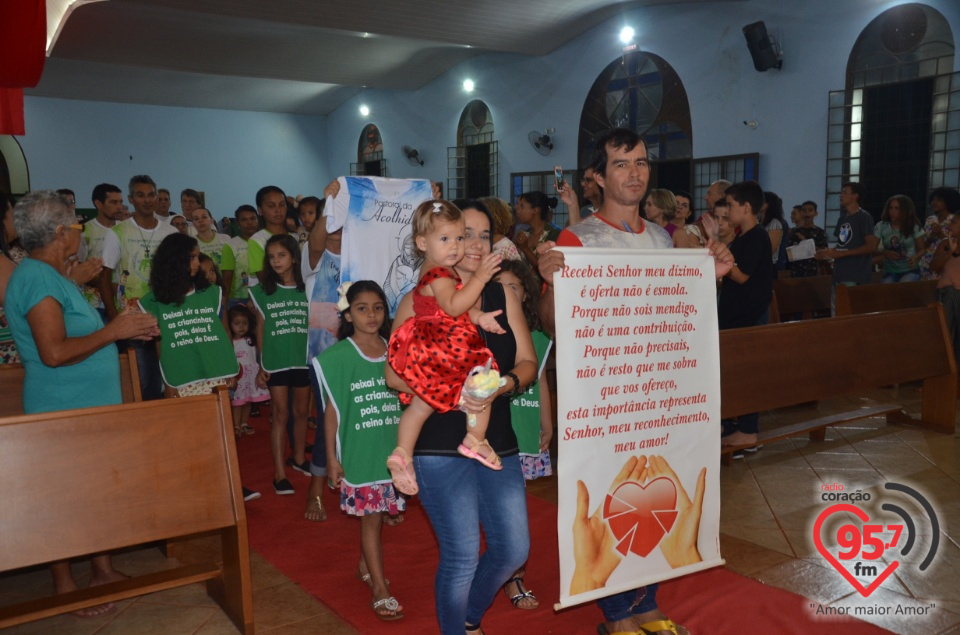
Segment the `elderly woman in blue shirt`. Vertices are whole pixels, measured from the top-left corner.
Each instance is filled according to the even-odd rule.
[[[99,314],[86,300],[69,274],[76,279],[91,278],[99,274],[100,262],[94,260],[83,265],[76,265],[76,256],[82,239],[82,227],[61,196],[51,190],[28,193],[14,208],[14,226],[28,257],[12,272],[4,299],[7,317],[25,372],[23,395],[24,410],[26,414],[121,403],[119,360],[115,341],[135,338],[147,338],[158,334],[156,321],[152,316],[125,312],[105,326]],[[113,568],[108,553],[92,556],[91,587],[126,577]],[[56,594],[66,593],[78,589],[68,561],[51,564]],[[112,610],[112,603],[77,611],[80,616],[95,616]]]

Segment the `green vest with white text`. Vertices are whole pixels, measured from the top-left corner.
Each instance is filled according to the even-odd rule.
[[[262,333],[261,368],[270,373],[293,369],[307,369],[307,355],[308,325],[307,300],[305,291],[298,291],[294,285],[290,287],[278,285],[274,293],[268,296],[261,284],[249,288],[250,296],[262,317]]]
[[[188,294],[181,305],[163,304],[156,300],[152,290],[138,301],[142,309],[157,318],[161,334],[160,345],[160,369],[165,383],[176,388],[201,380],[222,379],[238,375],[239,369],[232,342],[225,330],[218,314],[222,290],[214,285],[201,291]]]

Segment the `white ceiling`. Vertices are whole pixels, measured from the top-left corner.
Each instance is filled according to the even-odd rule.
[[[637,6],[691,2],[682,0],[110,0],[80,6],[70,14],[48,59],[39,85],[25,93],[40,96],[192,107],[313,114],[328,114],[365,87],[409,90],[421,87],[465,60],[491,51],[536,56],[548,53],[606,19]]]

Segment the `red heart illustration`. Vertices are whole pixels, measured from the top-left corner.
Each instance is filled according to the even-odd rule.
[[[613,493],[606,496],[603,509],[603,516],[618,542],[616,550],[625,556],[631,551],[642,557],[647,556],[671,529],[678,515],[676,508],[677,495],[674,483],[666,477],[658,477],[644,486],[632,481],[623,482]]]
[[[886,567],[874,580],[869,586],[865,587],[844,567],[834,555],[830,553],[824,545],[821,538],[821,528],[828,517],[834,513],[843,512],[851,513],[858,517],[865,525],[869,520],[869,515],[864,511],[852,505],[846,504],[835,504],[824,510],[817,518],[813,532],[813,537],[816,548],[820,553],[862,596],[867,597],[891,574],[898,568],[899,562],[895,561]]]

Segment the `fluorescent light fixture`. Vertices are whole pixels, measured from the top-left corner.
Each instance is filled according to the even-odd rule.
[[[621,31],[619,37],[622,43],[627,44],[631,42],[635,35],[635,32],[633,28],[629,26],[625,26]]]
[[[466,79],[463,83],[463,89],[467,92],[471,92],[475,89],[475,85],[474,81],[470,79]]]

